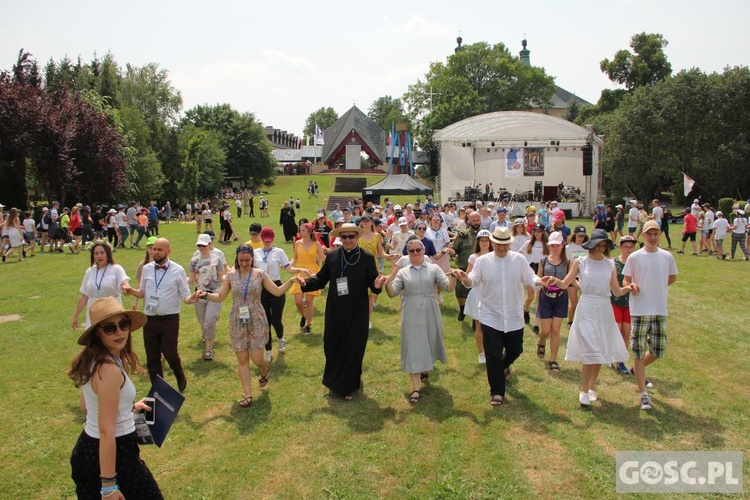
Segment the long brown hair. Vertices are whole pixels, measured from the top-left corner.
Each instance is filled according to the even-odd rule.
[[[111,353],[106,349],[98,335],[94,334],[89,336],[89,345],[83,348],[73,359],[66,373],[74,382],[75,387],[80,387],[88,382],[93,374],[97,371],[99,366],[103,363],[110,363],[114,362]],[[120,353],[120,357],[124,370],[128,373],[140,373],[144,372],[137,355],[132,347],[132,332],[129,332],[126,343]]]
[[[548,236],[547,232],[542,229],[542,237],[539,239],[542,243],[543,251],[543,255],[549,255],[549,250],[547,244],[548,240]],[[530,238],[526,245],[526,250],[527,254],[531,254],[534,244],[537,240],[534,229],[531,232]]]
[[[94,252],[96,248],[100,246],[104,249],[107,256],[107,263],[114,265],[115,263],[113,258],[112,249],[109,245],[105,240],[97,240],[92,244],[90,251],[90,264],[91,266],[95,265]]]

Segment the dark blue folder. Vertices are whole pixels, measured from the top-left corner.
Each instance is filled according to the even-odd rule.
[[[164,441],[185,399],[184,395],[174,388],[161,377],[157,375],[147,396],[154,398],[154,424],[149,425],[150,430],[156,445],[160,447]]]

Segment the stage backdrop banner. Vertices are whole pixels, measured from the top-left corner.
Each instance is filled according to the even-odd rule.
[[[523,176],[527,177],[544,177],[544,148],[525,148],[524,151]]]
[[[505,151],[505,178],[507,179],[520,178],[524,168],[523,161],[523,151],[519,148],[510,148]]]

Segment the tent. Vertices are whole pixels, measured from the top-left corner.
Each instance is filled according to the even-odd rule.
[[[381,196],[390,195],[424,194],[432,194],[433,189],[413,179],[410,175],[404,174],[398,174],[396,175],[388,175],[379,182],[375,184],[362,189],[362,196],[365,201],[371,201],[378,202]]]

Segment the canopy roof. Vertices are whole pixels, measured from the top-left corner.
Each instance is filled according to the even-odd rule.
[[[358,143],[371,158],[380,164],[384,163],[386,158],[386,146],[385,131],[375,122],[355,106],[354,106],[325,130],[325,141],[322,154],[324,164],[333,165],[345,152],[345,145]]]
[[[368,186],[362,189],[363,196],[382,195],[389,195],[412,194],[416,193],[421,194],[431,194],[433,189],[413,179],[410,175],[404,174],[398,174],[396,175],[388,175],[379,182],[371,186]]]
[[[585,128],[563,119],[539,113],[519,111],[503,111],[479,115],[462,120],[436,132],[433,138],[439,142],[452,142],[461,143],[465,141],[536,141],[559,140],[569,142],[574,141],[583,144],[594,139],[593,134]]]

